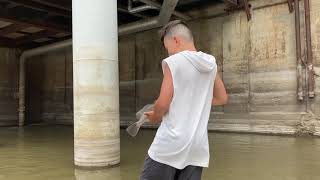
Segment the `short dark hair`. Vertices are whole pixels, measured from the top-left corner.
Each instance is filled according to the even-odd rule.
[[[164,39],[166,35],[167,35],[170,30],[178,25],[182,25],[184,26],[190,31],[191,35],[192,35],[192,34],[187,24],[185,24],[187,23],[181,20],[173,20],[175,21],[171,21],[160,29],[159,31],[159,35],[163,45],[164,45]]]

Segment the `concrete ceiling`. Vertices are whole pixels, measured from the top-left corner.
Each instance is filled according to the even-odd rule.
[[[72,0],[0,0],[0,46],[27,49],[35,47],[70,38],[72,34]],[[159,10],[149,10],[133,14],[128,12],[128,0],[118,0],[118,24],[121,25],[143,19],[156,16],[159,14]],[[180,0],[176,10],[183,13],[195,9],[200,9],[209,5],[213,5],[219,3],[223,3],[224,0]],[[133,2],[133,6],[145,5],[140,2]],[[157,0],[157,2],[161,4],[163,0]]]

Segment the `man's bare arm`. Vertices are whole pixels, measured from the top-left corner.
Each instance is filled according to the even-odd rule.
[[[213,97],[212,101],[212,105],[216,106],[221,105],[227,104],[228,100],[228,96],[223,82],[218,73],[219,72],[217,72],[214,84]]]
[[[154,110],[149,112],[145,113],[152,124],[154,124],[159,123],[162,119],[163,116],[168,112],[172,99],[174,91],[172,75],[171,74],[170,69],[166,63],[164,66],[164,76],[163,81],[161,87],[160,94],[154,105]]]

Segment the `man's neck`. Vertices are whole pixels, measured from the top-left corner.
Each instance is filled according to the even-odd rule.
[[[182,51],[197,51],[197,50],[193,44],[189,44],[191,45],[186,45],[180,49],[180,53]]]

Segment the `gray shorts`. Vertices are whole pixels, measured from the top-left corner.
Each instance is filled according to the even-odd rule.
[[[140,180],[201,180],[202,171],[203,167],[192,166],[188,166],[181,170],[170,166],[169,165],[163,164],[153,160],[147,155],[146,160],[145,158],[144,166],[142,172],[142,174]]]

